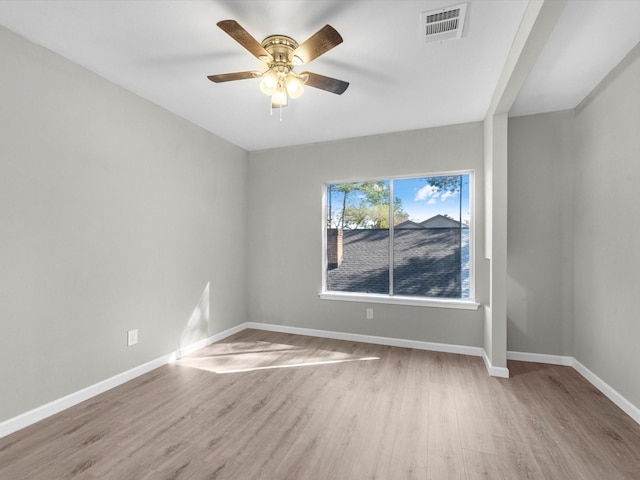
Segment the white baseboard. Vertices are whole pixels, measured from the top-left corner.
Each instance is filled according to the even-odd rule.
[[[482,357],[490,375],[505,378],[509,378],[509,373],[507,368],[492,366],[483,348],[467,346],[401,339],[331,331],[311,329],[278,325],[249,322],[245,324],[247,328],[278,332],[350,341],[417,349]]]
[[[482,356],[484,351],[481,347],[466,346],[393,338],[324,330],[309,329],[305,328],[252,322],[248,322],[244,325],[248,328],[282,333],[286,333],[333,339],[400,347],[424,350],[467,355],[474,356]]]
[[[172,360],[174,354],[169,354],[146,363],[85,388],[60,398],[0,423],[0,439],[8,435],[73,406],[146,373],[155,369],[167,363]]]
[[[494,367],[483,348],[366,335],[251,322],[246,322],[129,370],[0,423],[0,439],[8,435],[142,375],[162,366],[176,359],[219,341],[248,328],[269,331],[384,345],[482,357],[488,372],[493,377],[509,378],[509,369],[502,367]],[[507,352],[507,359],[574,367],[577,371],[640,425],[640,409],[634,405],[573,357],[519,352]]]
[[[640,424],[640,409],[634,405],[590,370],[577,360],[574,357],[572,367],[575,369],[586,379],[606,396],[615,404],[636,421],[636,423]]]
[[[567,366],[573,366],[574,361],[573,357],[556,355],[541,354],[535,353],[519,352],[507,351],[507,359],[510,360],[549,364]]]
[[[574,357],[566,356],[540,354],[523,352],[507,352],[507,359],[514,360],[537,363],[541,363],[572,367],[601,392],[633,419],[636,423],[640,424],[640,409],[634,405],[585,366]]]
[[[0,439],[8,435],[73,406],[162,366],[184,355],[221,340],[246,328],[243,324],[232,328],[168,354],[133,368],[90,386],[4,421],[0,423]]]
[[[343,340],[419,349],[433,351],[462,354],[482,357],[489,375],[501,378],[509,378],[509,368],[493,366],[484,349],[480,347],[474,347],[427,342],[392,338],[304,328],[253,322],[246,322],[242,327],[283,333],[287,333]],[[566,356],[508,351],[506,359],[573,367],[576,370],[640,425],[640,410],[574,358]]]
[[[497,367],[493,366],[485,350],[482,350],[482,357],[484,361],[485,365],[490,376],[502,378],[509,378],[509,372],[508,368],[504,367]]]

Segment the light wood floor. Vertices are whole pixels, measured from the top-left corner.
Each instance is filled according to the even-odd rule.
[[[340,480],[379,479],[592,479],[597,480],[640,479],[640,427],[571,368],[510,361],[511,380],[488,377],[481,358],[250,330],[246,330],[227,339],[0,440],[0,478],[4,480],[105,479],[197,479]]]

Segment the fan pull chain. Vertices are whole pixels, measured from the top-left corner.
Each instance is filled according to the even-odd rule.
[[[279,111],[279,121],[282,122],[283,122],[283,106],[281,105],[278,107]],[[272,105],[270,105],[270,116],[273,116],[273,111],[274,109]]]

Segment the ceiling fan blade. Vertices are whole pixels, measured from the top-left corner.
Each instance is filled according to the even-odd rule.
[[[217,26],[223,30],[252,54],[257,58],[261,60],[268,60],[272,58],[270,54],[265,50],[259,42],[240,25],[234,20],[224,20],[218,22]]]
[[[212,75],[206,77],[213,82],[218,83],[245,79],[256,78],[260,76],[260,72],[252,71],[246,71],[242,72],[238,72],[222,74]]]
[[[294,57],[298,57],[305,65],[333,48],[343,42],[343,38],[341,36],[334,28],[327,24],[295,49],[292,53],[291,61],[295,64]]]
[[[321,75],[310,72],[302,72],[298,75],[308,77],[305,85],[320,89],[340,95],[349,87],[349,83],[344,81]]]

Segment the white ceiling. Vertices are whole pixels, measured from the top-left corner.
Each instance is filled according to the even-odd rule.
[[[419,22],[421,12],[456,4],[465,0],[275,0],[257,1],[51,0],[1,0],[0,5],[0,24],[249,151],[483,120],[528,0],[470,0],[463,40],[422,45]],[[521,115],[575,107],[640,40],[640,0],[569,0],[556,28],[515,103],[511,113]],[[285,34],[302,42],[328,22],[342,34],[345,42],[311,63],[306,70],[351,82],[347,91],[341,96],[310,88],[283,110],[283,122],[270,114],[269,99],[259,91],[257,79],[218,84],[208,81],[206,75],[258,69],[260,62],[215,25],[221,19],[235,19],[259,41],[271,34]]]

